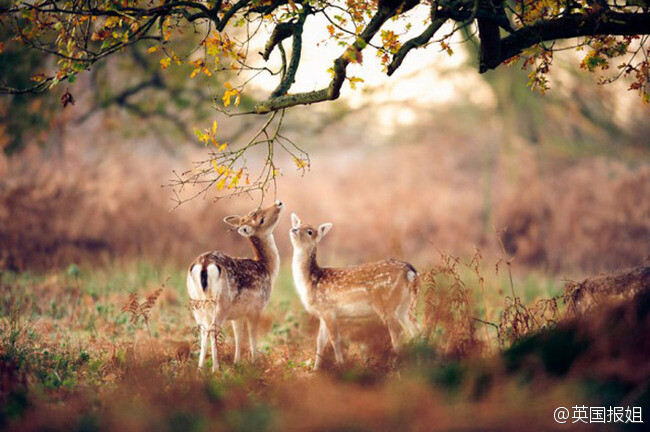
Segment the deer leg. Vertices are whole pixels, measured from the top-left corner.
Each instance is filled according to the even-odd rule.
[[[242,319],[238,320],[233,320],[232,323],[233,330],[235,342],[235,350],[234,363],[238,363],[241,358],[241,350],[244,339],[244,323]]]
[[[247,322],[249,335],[249,341],[251,356],[251,361],[255,361],[257,356],[257,336],[259,320],[260,316],[258,312],[247,318]]]
[[[201,369],[203,368],[207,343],[208,335],[208,330],[204,324],[199,324],[200,334],[200,348],[198,368]]]
[[[415,338],[419,335],[420,331],[416,320],[409,315],[409,309],[410,307],[408,302],[404,302],[397,311],[397,315],[400,322],[407,330],[411,338]]]
[[[215,372],[219,366],[218,358],[217,353],[217,339],[218,335],[227,316],[227,312],[222,309],[216,311],[215,315],[209,330],[211,338],[212,370],[212,372]]]
[[[333,347],[335,354],[336,363],[340,364],[344,362],[343,355],[341,347],[341,339],[338,324],[334,317],[329,317],[324,319],[327,328],[326,329],[329,334],[331,343]]]
[[[401,347],[401,342],[402,328],[397,317],[394,315],[387,315],[385,318],[385,322],[388,328],[390,334],[391,340],[392,345],[395,351],[395,352],[399,352]]]
[[[198,368],[201,369],[203,366],[204,362],[207,343],[207,336],[208,336],[206,324],[206,319],[204,311],[196,309],[193,309],[193,314],[198,325],[200,334],[199,333],[200,348]]]
[[[327,342],[329,336],[327,328],[325,321],[321,318],[320,323],[319,332],[317,338],[317,349],[316,356],[314,364],[314,370],[318,370],[322,363],[323,355]]]

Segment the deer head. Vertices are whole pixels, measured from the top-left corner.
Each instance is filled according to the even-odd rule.
[[[322,224],[316,228],[310,225],[302,225],[300,219],[296,214],[292,214],[291,218],[292,222],[292,228],[290,231],[290,238],[295,250],[309,255],[316,250],[317,245],[333,226],[333,223],[326,223]]]
[[[281,211],[283,207],[283,203],[279,200],[266,209],[259,209],[251,212],[245,216],[239,216],[235,215],[224,217],[224,222],[237,229],[239,234],[245,237],[264,237],[270,235],[273,231],[278,222]]]

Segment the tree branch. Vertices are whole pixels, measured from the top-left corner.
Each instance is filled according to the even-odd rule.
[[[519,29],[509,36],[501,40],[501,51],[499,57],[485,58],[479,69],[481,73],[497,68],[502,62],[519,54],[525,49],[543,42],[585,36],[650,34],[650,13],[620,13],[608,12],[597,15],[571,14],[558,18],[541,22]]]
[[[293,24],[292,50],[290,62],[277,88],[272,92],[271,97],[272,98],[278,97],[286,94],[295,81],[295,78],[300,61],[302,48],[302,34],[305,21],[307,16],[312,13],[311,8],[306,4],[300,14],[299,20]]]
[[[339,57],[334,61],[333,72],[333,77],[328,87],[313,91],[294,94],[287,94],[280,96],[270,98],[257,104],[253,112],[259,114],[263,114],[298,105],[306,105],[329,100],[334,100],[338,98],[340,94],[340,90],[346,78],[346,69],[351,60],[350,52],[361,52],[383,25],[387,21],[398,13],[414,7],[413,0],[409,2],[396,2],[389,5],[384,5],[380,4],[377,11],[353,44]]]
[[[426,29],[419,35],[405,42],[394,56],[393,59],[387,69],[387,75],[390,76],[400,67],[407,54],[413,49],[419,48],[428,43],[430,40],[448,19],[445,15],[442,17],[433,17],[432,21]]]

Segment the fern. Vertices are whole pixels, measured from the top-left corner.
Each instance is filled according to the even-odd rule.
[[[151,312],[157,300],[162,292],[162,288],[159,288],[147,297],[140,303],[137,293],[133,292],[129,293],[128,299],[121,309],[124,312],[130,314],[130,322],[136,326],[141,319],[144,323],[147,331],[150,335],[149,324],[149,320]]]

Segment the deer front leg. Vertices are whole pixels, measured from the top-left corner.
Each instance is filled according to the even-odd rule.
[[[316,356],[314,364],[314,371],[319,370],[322,363],[323,358],[324,350],[327,344],[327,341],[329,336],[327,328],[325,321],[321,318],[319,330],[317,338],[317,349]]]
[[[344,362],[343,355],[341,347],[341,339],[339,330],[338,323],[335,317],[329,316],[324,319],[330,338],[331,343],[333,347],[335,354],[336,363],[340,364]]]
[[[233,320],[232,323],[233,330],[235,342],[235,350],[234,363],[238,363],[241,358],[241,346],[244,340],[244,325],[243,320]]]
[[[257,340],[258,326],[260,317],[260,313],[255,313],[247,318],[247,322],[249,334],[249,344],[251,355],[251,361],[255,362],[257,355]]]

